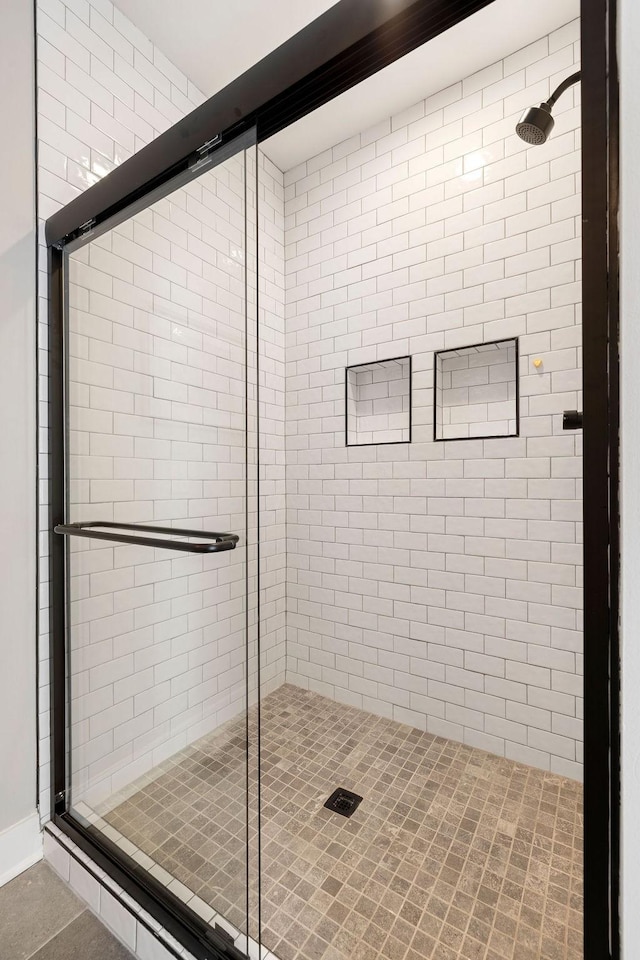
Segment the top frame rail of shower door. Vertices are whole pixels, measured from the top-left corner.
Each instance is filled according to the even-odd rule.
[[[213,532],[148,525],[119,523],[108,521],[95,521],[82,523],[59,524],[54,527],[54,532],[61,535],[104,540],[113,542],[147,546],[163,549],[168,549],[192,553],[207,554],[235,549],[240,537],[235,534]],[[200,538],[209,541],[204,543],[192,543],[171,538],[176,537]],[[124,533],[108,532],[117,530],[127,530],[135,533]],[[139,534],[151,533],[156,536],[143,536]]]
[[[50,217],[44,225],[47,245],[61,247],[83,235],[83,229],[94,229],[189,168],[201,158],[199,151],[214,139],[214,151],[257,123],[261,141],[492,2],[486,0],[342,0],[151,142]]]

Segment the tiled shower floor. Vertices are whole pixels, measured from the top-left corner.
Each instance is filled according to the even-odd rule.
[[[262,943],[284,960],[582,960],[582,785],[337,703],[287,684],[262,701]],[[236,925],[242,926],[246,834],[244,742],[246,721],[243,716],[164,763],[155,778],[104,817],[133,843]],[[329,794],[340,785],[365,798],[350,820],[322,808]]]

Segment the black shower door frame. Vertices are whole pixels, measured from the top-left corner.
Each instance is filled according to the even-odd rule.
[[[157,882],[87,830],[65,809],[66,762],[65,739],[65,597],[55,526],[64,522],[64,375],[61,350],[64,310],[63,248],[161,188],[214,150],[223,148],[249,128],[257,125],[258,143],[489,4],[493,0],[341,0],[328,11],[53,216],[45,223],[49,257],[49,459],[51,608],[52,820],[198,959],[240,957],[239,951],[212,940],[209,927]],[[616,0],[581,0],[582,136],[587,148],[582,152],[583,286],[583,495],[588,508],[584,516],[584,691],[585,703],[584,960],[619,960],[619,809],[620,787],[619,715],[619,566],[618,205],[618,78],[616,48]]]

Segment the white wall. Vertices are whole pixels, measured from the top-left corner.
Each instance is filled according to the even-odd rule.
[[[255,326],[245,335],[245,263],[255,237],[255,147],[238,154],[78,250],[70,257],[70,520],[96,519],[232,532],[241,537],[235,551],[205,557],[83,540],[71,544],[72,799],[97,803],[244,709],[246,700],[245,610],[256,602],[246,595],[247,532],[245,513],[245,377],[255,382]],[[271,654],[261,673],[263,693],[284,681],[284,650],[274,657],[274,620],[263,623],[262,650]],[[283,212],[282,175],[276,208],[272,165],[260,157],[261,221]],[[262,549],[278,554],[275,516],[261,511]],[[260,420],[262,453],[273,450],[277,421],[264,413]],[[280,600],[284,598],[284,561],[279,566]],[[248,689],[256,690],[257,673],[252,663]],[[247,285],[250,304],[256,304],[253,280]],[[245,175],[249,237],[245,240]],[[261,275],[268,233],[261,243]],[[262,347],[262,388],[267,385]],[[273,313],[282,328],[282,306]],[[255,423],[253,400],[249,401],[249,417]],[[256,461],[249,439],[249,464]],[[263,308],[261,323],[271,330]],[[279,624],[284,642],[284,610]],[[262,493],[269,500],[278,490]],[[280,449],[284,448],[281,418]]]
[[[326,693],[515,758],[578,776],[581,761],[579,440],[560,433],[560,410],[579,404],[579,162],[577,90],[569,92],[556,109],[558,129],[546,147],[527,150],[513,134],[513,122],[523,105],[543,97],[578,59],[576,22],[287,174],[287,315],[290,532],[289,542],[289,677]],[[41,213],[45,218],[199,102],[202,95],[106,0],[41,0],[38,17]],[[262,335],[263,589],[265,677],[269,686],[281,681],[284,649],[284,327],[282,180],[277,170],[263,161]],[[503,441],[431,444],[432,350],[513,335],[521,335],[522,436]],[[393,456],[382,447],[344,453],[342,399],[343,366],[412,352],[414,356],[414,443]],[[145,476],[104,475],[121,499],[117,515],[155,521],[189,517],[199,480],[189,475],[190,495],[146,457]],[[138,383],[118,418],[150,405],[141,365],[124,342],[111,355],[78,333],[81,406],[92,392],[112,404],[124,398],[104,393],[116,381]],[[125,679],[93,650],[98,675],[79,678],[75,691],[147,737],[149,729],[110,702],[99,703],[94,691]],[[114,500],[93,473],[76,493],[84,511]],[[158,385],[152,408],[178,406],[189,384]],[[174,684],[185,709],[177,711],[201,730],[195,695],[185,701],[182,680]],[[361,530],[391,503],[396,537],[379,521],[369,536]],[[188,277],[189,266],[178,246],[161,264]],[[102,441],[87,434],[77,440],[86,466]],[[43,589],[41,662],[48,662],[47,591]],[[384,539],[377,565],[363,567],[357,549],[375,548]],[[169,745],[178,720],[161,704]],[[46,672],[43,668],[42,731],[48,730]],[[86,757],[104,769],[105,742]],[[88,577],[78,583],[80,606],[93,587]],[[334,528],[347,545],[321,544]],[[145,297],[169,302],[160,289],[163,277]],[[49,743],[41,742],[45,792]],[[419,512],[427,497],[432,521],[427,527]],[[338,517],[343,508],[354,511],[346,529]],[[180,294],[179,310],[201,310]],[[139,771],[139,752],[121,760]],[[534,354],[543,356],[542,369],[530,369]],[[124,355],[136,375],[117,368]],[[43,337],[47,303],[40,301]]]
[[[71,430],[74,519],[102,518],[244,531],[244,374],[243,185],[235,158],[210,173],[74,255],[71,321]],[[124,549],[80,551],[74,561],[73,693],[75,800],[91,786],[96,801],[243,707],[243,553],[226,554],[205,562],[177,554],[154,566],[152,554]],[[200,92],[107,0],[43,0],[38,6],[40,213],[43,220],[202,101]],[[262,553],[261,557],[263,692],[284,678],[285,607],[284,518],[284,350],[283,175],[262,155],[259,162],[261,382]],[[46,537],[47,517],[43,511],[41,663],[48,662]],[[41,273],[41,417],[46,421],[46,277]],[[43,811],[48,811],[48,740],[42,737]],[[42,728],[48,730],[48,689],[43,681]],[[46,475],[46,435],[41,435],[42,471]],[[255,183],[254,155],[249,160],[249,184]]]
[[[83,0],[65,5],[59,0],[41,0],[36,9],[38,88],[38,167],[40,250],[38,321],[39,353],[39,412],[41,427],[39,442],[40,476],[40,625],[39,648],[40,674],[40,803],[44,818],[50,809],[49,728],[48,536],[47,439],[47,336],[48,322],[46,254],[43,237],[44,220],[200,103],[202,96],[109,1],[92,3]]]
[[[198,105],[204,97],[108,0],[68,2],[41,0],[36,8],[38,87],[38,198],[40,225],[40,259],[38,321],[39,336],[40,492],[40,621],[39,654],[41,677],[40,702],[40,789],[42,814],[46,817],[50,807],[49,776],[49,718],[48,546],[47,433],[47,330],[48,318],[46,260],[42,229],[47,218]]]
[[[620,111],[621,237],[621,389],[621,649],[622,671],[622,883],[621,900],[622,922],[622,952],[625,960],[634,960],[640,941],[640,913],[637,908],[640,891],[640,819],[637,814],[640,807],[640,709],[638,703],[638,689],[640,685],[640,590],[640,443],[637,426],[640,419],[640,266],[638,258],[640,243],[640,132],[637,121],[638,97],[640,90],[640,5],[634,0],[619,0]]]
[[[71,547],[72,800],[104,798],[243,709],[245,698],[246,529],[244,488],[245,466],[244,155],[237,155],[77,251],[70,257],[69,317],[70,329],[69,404],[71,521],[98,519],[234,532],[241,538],[235,551],[207,557],[94,541],[73,541]]]
[[[579,89],[572,88],[556,106],[554,135],[545,146],[527,147],[514,133],[521,110],[542,99],[579,64],[579,24],[576,20],[520,51],[285,173],[288,561],[288,679],[325,695],[514,759],[573,777],[581,776],[582,744],[581,440],[562,431],[562,409],[581,406]],[[433,443],[433,355],[435,351],[517,336],[520,340],[521,436]],[[344,367],[412,354],[413,432],[411,445],[344,447]]]
[[[3,4],[0,37],[0,110],[4,142],[0,156],[0,355],[3,364],[0,379],[0,520],[2,527],[2,547],[0,551],[0,608],[2,615],[0,639],[0,884],[37,855],[39,837],[36,807],[36,602],[35,355],[35,236],[33,20],[32,7],[21,0],[7,0]]]

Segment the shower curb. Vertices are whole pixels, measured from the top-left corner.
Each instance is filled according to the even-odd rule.
[[[73,891],[122,944],[140,960],[197,960],[192,955],[102,869],[53,823],[47,822],[43,828],[44,859],[54,871]],[[277,956],[251,939],[247,956],[252,960],[280,960]],[[241,934],[237,934],[234,945],[246,952],[246,938]]]

